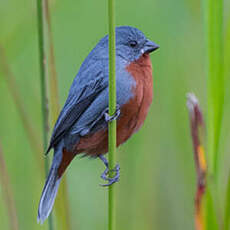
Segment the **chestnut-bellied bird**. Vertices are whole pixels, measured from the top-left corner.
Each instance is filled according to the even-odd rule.
[[[63,174],[70,163],[76,155],[81,154],[94,157],[99,158],[104,162],[106,169],[100,177],[109,182],[103,186],[107,186],[119,180],[119,165],[115,166],[116,175],[112,178],[108,177],[108,162],[104,155],[108,150],[108,122],[117,118],[117,146],[123,143],[135,133],[142,125],[146,117],[152,101],[153,93],[152,66],[149,54],[159,48],[157,44],[146,38],[144,34],[136,28],[128,26],[121,26],[116,28],[116,85],[117,105],[116,112],[113,116],[109,116],[108,111],[109,60],[108,47],[108,35],[102,38],[95,47],[89,54],[84,61],[70,88],[68,97],[54,127],[47,153],[52,149],[54,149],[53,161],[41,196],[38,211],[38,222],[43,223],[50,213],[52,209],[61,179]]]

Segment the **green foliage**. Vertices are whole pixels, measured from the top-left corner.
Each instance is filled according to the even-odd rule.
[[[209,167],[210,173],[214,174],[214,176],[217,176],[218,165],[219,159],[219,147],[221,131],[222,119],[223,115],[224,95],[224,75],[223,42],[224,44],[223,35],[223,0],[206,0],[205,11],[206,15],[207,53],[208,57],[207,66],[208,66],[207,71],[207,86],[208,94],[207,92],[208,105],[207,128],[207,132],[208,138],[207,142],[208,148],[208,153]]]
[[[207,91],[208,111],[206,119],[207,125],[207,152],[209,171],[208,189],[206,197],[206,203],[205,210],[207,218],[206,219],[206,229],[221,229],[221,225],[227,227],[228,223],[229,208],[228,204],[223,206],[226,207],[224,216],[221,215],[221,210],[220,197],[218,183],[221,179],[219,175],[220,167],[220,160],[224,155],[221,146],[222,142],[221,141],[222,127],[224,127],[222,123],[223,117],[225,90],[226,79],[224,75],[224,48],[223,13],[223,0],[205,0],[204,10],[205,16],[206,37],[207,59]],[[229,195],[229,191],[228,193],[227,198]],[[226,201],[228,202],[228,197]]]
[[[230,59],[230,51],[229,53],[230,47],[230,15],[228,16],[227,25],[227,29],[224,43],[225,45],[225,51],[224,55],[225,59],[224,61],[225,65],[225,84],[227,85],[226,90],[226,92],[229,92],[229,86],[230,80],[229,82],[230,70],[230,65],[229,67]],[[225,209],[224,226],[224,230],[228,230],[230,226],[230,175],[228,170],[228,180],[226,189],[225,200]],[[230,94],[226,93],[226,98],[230,96],[228,95]]]

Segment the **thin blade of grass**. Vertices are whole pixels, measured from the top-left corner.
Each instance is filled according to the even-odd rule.
[[[44,20],[47,30],[47,45],[49,52],[49,58],[48,62],[49,66],[49,98],[50,110],[51,124],[53,127],[55,123],[60,111],[59,99],[58,90],[58,84],[56,68],[55,61],[54,49],[52,32],[51,25],[51,20],[50,13],[49,4],[48,0],[44,0],[45,16],[45,22]],[[67,178],[65,174],[62,179],[62,182],[59,188],[59,191],[56,199],[55,206],[55,211],[57,218],[58,223],[57,228],[61,230],[67,230],[71,229],[69,210],[69,204],[67,186]]]
[[[58,88],[58,84],[56,68],[54,51],[53,38],[51,24],[51,19],[50,15],[49,2],[48,0],[44,0],[45,15],[45,19],[44,21],[47,29],[47,33],[46,38],[47,36],[47,42],[49,57],[48,63],[49,65],[49,93],[50,95],[49,99],[51,120],[51,124],[54,125],[56,121],[58,115],[60,111],[59,99]]]
[[[223,0],[205,0],[205,5],[204,7],[206,19],[206,30],[207,38],[206,36],[207,48],[207,91],[208,104],[207,127],[207,140],[209,168],[210,173],[213,174],[214,178],[217,179],[219,156],[218,152],[219,146],[221,129],[222,117],[223,113],[224,93],[224,79],[223,44]]]
[[[115,21],[115,0],[108,0],[108,8],[109,30],[109,113],[111,117],[115,112],[116,110],[116,77],[115,72],[116,68],[115,57]],[[113,174],[111,170],[115,167],[116,161],[116,120],[111,121],[113,122],[109,122],[109,141],[108,139],[109,145],[109,167],[110,171],[109,175],[111,178]],[[108,189],[108,230],[115,230],[116,228],[116,219],[115,206],[116,202],[115,199],[115,184],[112,184]]]
[[[205,229],[208,230],[219,230],[219,227],[218,227],[216,211],[214,203],[215,203],[213,199],[213,195],[209,186],[206,187],[206,192],[204,198],[205,208],[204,213],[205,211]]]
[[[37,0],[37,13],[38,39],[39,55],[40,73],[41,95],[41,99],[42,109],[41,107],[42,112],[43,124],[43,151],[45,152],[48,146],[48,134],[49,130],[48,111],[48,107],[47,88],[47,81],[46,83],[47,78],[46,73],[47,75],[47,59],[45,53],[45,42],[44,44],[45,39],[45,35],[43,22],[44,18],[44,4],[43,0]],[[53,226],[52,213],[51,213],[48,219],[48,222],[49,230],[53,230]],[[49,165],[48,156],[45,160],[45,171],[47,177],[48,175],[49,169]]]
[[[229,80],[228,80],[230,76],[230,65],[229,67],[230,59],[230,51],[229,53],[230,47],[230,14],[227,23],[227,29],[225,39],[225,76],[226,81],[229,85]],[[228,181],[226,194],[225,201],[225,209],[224,226],[223,230],[229,230],[230,226],[230,172],[228,176]],[[229,90],[229,87],[228,88]]]
[[[219,161],[220,157],[219,148],[223,113],[224,95],[224,73],[223,50],[223,0],[204,0],[205,27],[207,50],[207,93],[208,109],[206,122],[207,126],[207,159],[209,167],[208,168],[208,176],[209,174],[205,206],[206,220],[206,229],[218,229],[218,224],[221,224],[221,216],[219,215],[220,211],[218,205],[218,192],[217,183],[219,172]]]
[[[14,198],[11,186],[10,180],[6,166],[4,158],[4,156],[1,144],[0,142],[0,180],[2,187],[4,198],[3,200],[5,201],[5,207],[6,207],[8,211],[8,215],[10,224],[12,230],[18,230],[19,228],[18,221],[17,212],[14,200]]]

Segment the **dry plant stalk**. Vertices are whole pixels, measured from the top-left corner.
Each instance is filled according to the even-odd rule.
[[[2,187],[4,199],[3,199],[5,202],[5,206],[8,210],[8,214],[10,225],[12,230],[18,230],[19,228],[18,222],[17,213],[14,200],[13,197],[13,193],[10,185],[10,181],[6,166],[5,162],[2,147],[0,142],[0,180]]]
[[[204,130],[204,124],[203,117],[199,104],[198,100],[194,94],[190,93],[187,96],[187,105],[189,112],[190,120],[191,134],[193,142],[194,156],[195,163],[197,176],[197,188],[195,200],[195,220],[196,230],[204,230],[204,216],[202,212],[202,199],[205,192],[206,186],[206,177],[207,167],[204,153],[204,149],[202,141],[201,134]]]

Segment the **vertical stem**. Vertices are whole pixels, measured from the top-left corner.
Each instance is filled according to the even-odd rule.
[[[223,67],[224,69],[223,54],[223,0],[206,0],[205,10],[206,16],[206,34],[208,58],[207,72],[208,76],[207,80],[208,100],[208,117],[207,121],[208,135],[208,143],[209,169],[216,179],[217,176],[218,168],[218,160],[219,162],[218,154],[221,126],[223,110],[224,92],[224,74]]]
[[[230,83],[229,79],[230,73],[230,65],[229,67],[230,59],[230,51],[229,53],[230,47],[230,14],[227,20],[227,24],[225,38],[225,43],[224,41],[225,47],[225,54],[224,58],[225,68],[225,77],[228,88],[227,88],[229,91],[229,83]],[[230,222],[230,172],[228,176],[228,181],[226,193],[225,202],[225,212],[224,221],[224,225],[223,229],[225,230],[229,230]]]
[[[115,71],[116,67],[115,60],[115,0],[109,0],[108,5],[109,28],[109,114],[112,115],[115,113],[116,109],[116,78]],[[111,169],[115,167],[116,161],[116,120],[109,122],[109,168]],[[115,195],[115,184],[113,184],[109,186],[108,197],[108,229],[111,230],[115,230]],[[110,173],[110,176],[112,176],[112,173]]]
[[[46,87],[46,58],[45,54],[44,35],[44,27],[43,23],[44,13],[43,1],[41,0],[37,0],[37,8],[38,32],[39,52],[40,75],[41,87],[41,99],[42,107],[43,127],[43,146],[44,152],[46,151],[48,143],[48,133],[49,129],[48,124],[48,103]],[[48,158],[46,158],[45,161],[45,170],[46,176],[48,175],[49,165]],[[48,217],[49,230],[52,230],[53,228],[52,215],[50,215],[49,219]]]
[[[58,90],[58,84],[56,68],[54,52],[53,38],[52,34],[51,25],[51,19],[50,15],[49,2],[48,0],[44,0],[44,5],[45,13],[44,22],[46,26],[47,30],[47,34],[46,34],[49,51],[49,86],[50,98],[49,96],[50,105],[51,121],[52,125],[54,125],[60,111],[59,99]]]
[[[55,123],[57,118],[60,111],[59,99],[58,90],[58,82],[55,61],[53,39],[51,27],[51,19],[49,7],[49,2],[48,0],[44,0],[44,11],[45,15],[44,20],[44,25],[45,23],[47,33],[46,34],[47,42],[47,46],[49,50],[49,62],[48,60],[49,68],[49,100],[50,110],[51,124],[53,127]],[[69,204],[67,186],[67,178],[65,174],[62,179],[62,182],[59,188],[59,191],[56,199],[55,206],[55,213],[57,217],[57,229],[66,230],[71,229],[69,210]]]
[[[209,167],[208,170],[209,177],[206,198],[205,210],[206,214],[206,229],[218,229],[218,220],[221,221],[221,216],[218,216],[220,212],[219,210],[218,193],[217,183],[219,168],[218,170],[219,162],[219,148],[221,129],[223,111],[224,97],[224,73],[223,69],[224,65],[223,58],[223,0],[204,0],[205,4],[203,8],[205,16],[205,22],[207,50],[207,97],[208,103],[207,126],[207,158]]]

